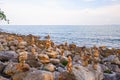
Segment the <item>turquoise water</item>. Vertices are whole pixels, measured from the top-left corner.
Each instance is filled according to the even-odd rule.
[[[116,25],[117,26],[113,25],[107,25],[105,26],[101,25],[103,26],[98,25],[100,26],[93,25],[87,26],[87,25],[85,26],[81,25],[77,26],[67,25],[68,26],[64,25],[60,25],[62,26],[56,25],[50,25],[52,26],[46,25],[36,25],[38,26],[34,25],[28,25],[30,26],[22,25],[5,25],[7,26],[3,25],[5,26],[0,26],[0,28],[4,31],[15,33],[24,34],[32,34],[41,36],[41,39],[45,38],[43,37],[49,34],[50,35],[52,40],[57,44],[64,43],[66,41],[70,43],[74,43],[80,46],[87,46],[89,47],[94,45],[99,46],[106,45],[108,47],[113,47],[120,48],[120,26]]]

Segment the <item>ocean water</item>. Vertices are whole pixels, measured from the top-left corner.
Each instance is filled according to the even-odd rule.
[[[118,25],[79,25],[75,26],[71,25],[0,25],[0,28],[4,30],[3,31],[14,33],[23,34],[27,35],[30,34],[37,35],[41,37],[40,39],[45,39],[43,38],[49,34],[51,36],[51,40],[55,42],[56,44],[60,44],[65,42],[67,41],[69,43],[74,43],[78,45],[79,46],[85,46],[90,47],[95,45],[97,46],[101,46],[106,45],[104,46],[111,47],[120,48],[120,26]]]

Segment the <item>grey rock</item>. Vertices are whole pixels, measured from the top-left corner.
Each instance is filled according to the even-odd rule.
[[[53,52],[46,52],[47,55],[51,58],[56,58],[58,54],[56,51],[51,51]]]
[[[60,72],[64,72],[66,70],[64,68],[60,67],[59,67],[56,69]]]
[[[4,68],[5,68],[5,64],[1,62],[0,63],[0,72],[1,74]]]
[[[47,71],[38,70],[36,71],[31,72],[28,74],[27,75],[23,80],[54,80],[54,77],[52,73]]]
[[[120,69],[118,65],[110,64],[105,65],[110,69],[108,70],[110,70],[114,72],[120,72]]]
[[[60,72],[55,71],[54,73],[53,71],[54,79],[55,80],[59,80],[59,78]]]
[[[69,51],[67,50],[63,52],[65,53],[63,54],[66,56],[71,55],[73,54]]]
[[[0,60],[3,61],[7,61],[11,59],[14,59],[18,57],[18,53],[17,55],[15,51],[1,51],[0,54]]]
[[[60,62],[60,60],[58,59],[52,59],[51,57],[50,62],[53,64],[59,64]]]
[[[8,80],[10,79],[5,78],[1,76],[0,75],[0,80]]]
[[[117,80],[116,75],[115,71],[114,73],[113,71],[112,74],[104,73],[104,79],[107,80]]]
[[[49,63],[50,64],[45,64],[44,69],[49,71],[54,72],[55,70],[55,66],[53,64]]]
[[[73,75],[74,74],[76,78],[76,80],[102,80],[103,78],[103,73],[100,66],[99,65],[97,70],[95,70],[91,68],[91,69],[86,67],[75,65],[74,64],[72,71]]]

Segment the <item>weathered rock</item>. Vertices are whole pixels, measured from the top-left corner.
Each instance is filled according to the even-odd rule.
[[[18,44],[18,40],[13,40],[15,41],[9,41],[8,44],[10,46],[17,46]]]
[[[10,46],[10,49],[14,51],[16,50],[16,47],[14,46]]]
[[[44,69],[49,71],[54,72],[55,70],[55,66],[53,64],[49,63],[50,64],[45,64]]]
[[[10,76],[11,76],[19,72],[25,72],[29,70],[30,69],[29,65],[25,64],[23,65],[25,66],[21,67],[20,64],[11,62],[9,63],[8,64],[5,68],[3,72],[5,75]]]
[[[51,58],[56,58],[58,54],[57,52],[53,51],[51,52],[46,52],[47,55]]]
[[[59,64],[60,62],[60,60],[58,59],[52,59],[51,57],[50,62],[53,64]]]
[[[27,44],[27,42],[25,41],[23,41],[19,43],[19,45],[24,46],[28,45]]]
[[[28,74],[27,75],[23,80],[54,80],[54,77],[52,73],[47,71],[38,70],[36,71],[31,72]]]
[[[60,67],[59,67],[56,69],[60,72],[64,72],[66,70],[64,68]]]
[[[104,73],[104,80],[117,80],[116,75],[116,73],[112,72],[112,74]]]
[[[1,74],[4,68],[5,68],[5,64],[1,62],[0,63],[0,72]]]
[[[0,51],[4,51],[4,48],[1,44],[0,47]]]
[[[30,65],[30,67],[36,67],[34,68],[39,67],[41,66],[41,63],[40,62],[36,60],[36,56],[32,54],[28,54],[28,60],[27,58],[26,63]]]
[[[41,63],[49,63],[50,61],[48,55],[44,54],[40,54],[38,55],[38,59],[39,59]]]
[[[82,66],[76,65],[74,65],[72,71],[73,75],[74,74],[76,78],[76,80],[102,80],[103,79],[103,75],[100,67],[100,65],[97,70],[95,70],[91,68],[87,68]]]
[[[103,61],[107,61],[112,63],[120,65],[120,61],[118,57],[115,55],[112,55],[108,56],[108,57],[103,59]]]
[[[18,53],[17,55],[15,51],[1,51],[0,54],[0,61],[7,61],[11,59],[16,59],[18,57]]]
[[[100,65],[103,72],[104,71],[105,71],[109,69],[108,67],[102,64]]]
[[[54,79],[55,80],[59,80],[59,77],[60,73],[56,71],[54,73],[53,71]]]
[[[116,76],[117,80],[120,80],[120,73],[116,73]]]
[[[12,80],[22,80],[26,77],[29,72],[29,71],[25,72],[21,72],[17,73],[16,74],[12,76]]]
[[[0,75],[0,80],[8,80],[10,79],[5,78],[1,76]]]
[[[65,66],[66,66],[68,62],[68,58],[64,56],[65,57],[61,57],[60,60],[60,62]]]
[[[11,76],[18,72],[17,67],[16,68],[17,63],[10,62],[5,68],[3,72],[5,74],[9,76]]]
[[[80,55],[76,55],[73,57],[73,61],[74,61],[76,62],[80,60]]]
[[[63,52],[65,53],[63,54],[66,56],[71,55],[73,54],[69,51],[67,50]]]
[[[120,67],[119,69],[118,65],[110,64],[106,64],[106,65],[109,69],[110,70],[114,72],[120,72]]]
[[[72,73],[68,73],[67,71],[63,71],[65,72],[60,73],[59,78],[59,80],[79,80],[77,79],[76,79],[75,75]],[[80,78],[78,79],[80,80]],[[82,80],[82,79],[81,78],[81,80]]]

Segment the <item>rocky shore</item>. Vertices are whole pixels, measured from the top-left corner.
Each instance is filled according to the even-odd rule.
[[[104,46],[97,47],[95,46],[89,48],[84,46],[82,47],[77,46],[74,44],[69,44],[66,42],[62,44],[56,46],[52,40],[51,40],[49,35],[45,37],[46,39],[41,41],[39,36],[29,35],[23,35],[8,33],[4,32],[0,32],[0,80],[120,80],[120,49],[111,48],[111,49]]]

